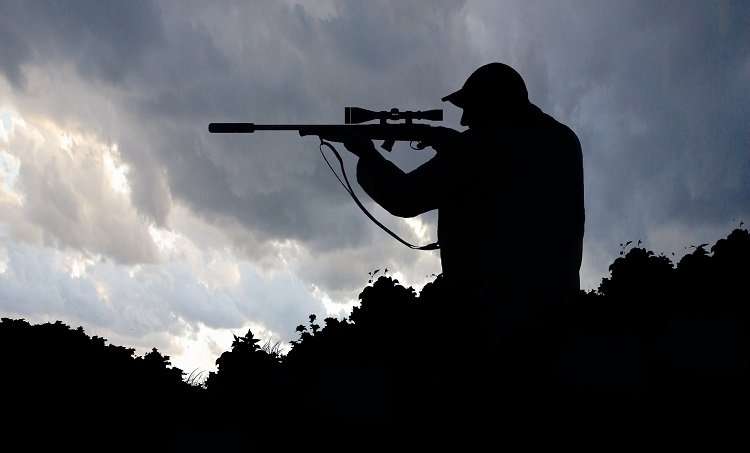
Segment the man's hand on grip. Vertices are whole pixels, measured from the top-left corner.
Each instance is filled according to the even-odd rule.
[[[457,147],[460,142],[462,136],[461,132],[455,130],[450,128],[440,126],[431,128],[431,135],[417,145],[417,148],[422,149],[426,147],[431,147],[439,152]]]

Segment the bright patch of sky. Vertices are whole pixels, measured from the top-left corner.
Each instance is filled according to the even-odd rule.
[[[221,352],[229,349],[233,334],[244,335],[250,327],[256,336],[287,350],[294,326],[285,323],[289,318],[305,319],[308,313],[344,316],[354,303],[336,304],[325,293],[304,283],[288,272],[284,258],[300,252],[300,246],[292,241],[277,242],[274,246],[284,267],[271,273],[236,255],[221,232],[203,222],[184,207],[174,206],[169,227],[159,227],[137,214],[130,198],[129,166],[122,161],[118,145],[104,143],[91,134],[64,129],[50,119],[25,120],[20,114],[4,112],[2,118],[0,162],[0,186],[6,197],[25,181],[20,157],[28,158],[29,169],[39,162],[66,169],[64,175],[72,180],[101,177],[104,183],[96,192],[78,191],[79,203],[88,207],[86,216],[77,218],[78,227],[87,227],[80,222],[96,222],[110,215],[111,202],[98,208],[94,200],[108,191],[126,215],[118,220],[143,229],[148,233],[138,240],[150,242],[156,251],[156,262],[127,265],[86,249],[96,249],[96,244],[86,245],[81,249],[66,247],[55,249],[42,242],[17,242],[9,232],[16,217],[24,217],[24,206],[17,207],[14,217],[0,218],[3,234],[0,239],[0,315],[21,317],[39,321],[60,319],[74,325],[84,324],[90,334],[99,334],[126,345],[135,345],[140,354],[157,346],[171,357],[174,364],[186,370],[213,370],[215,360]],[[196,242],[190,232],[210,237],[211,245]],[[45,275],[45,285],[39,287],[37,279]],[[27,291],[33,284],[37,291]]]

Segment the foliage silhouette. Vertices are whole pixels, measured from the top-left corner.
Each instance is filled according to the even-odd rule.
[[[577,298],[547,309],[535,327],[520,331],[498,350],[475,333],[483,315],[458,293],[447,291],[442,275],[425,285],[419,294],[383,273],[360,293],[361,302],[346,319],[327,318],[320,324],[312,314],[285,356],[276,344],[261,344],[251,331],[235,337],[231,347],[216,360],[217,368],[201,383],[194,372],[187,376],[156,349],[139,358],[133,349],[106,344],[106,340],[56,322],[37,325],[4,317],[0,323],[0,356],[6,367],[0,375],[5,411],[41,424],[79,423],[119,432],[132,432],[132,413],[147,433],[167,438],[193,431],[251,433],[271,424],[335,423],[347,425],[478,419],[491,410],[493,419],[511,417],[521,420],[538,415],[541,406],[547,414],[569,411],[572,406],[602,414],[641,414],[695,417],[728,413],[750,403],[750,361],[748,281],[750,274],[750,232],[739,227],[710,247],[702,243],[676,262],[636,245],[615,260],[596,291],[580,292]],[[190,417],[185,414],[211,414],[207,417]]]

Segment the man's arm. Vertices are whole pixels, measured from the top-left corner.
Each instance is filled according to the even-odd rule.
[[[368,139],[369,145],[363,143],[347,144],[348,149],[360,156],[357,166],[357,179],[362,188],[379,204],[390,213],[395,216],[404,217],[413,217],[434,209],[438,208],[441,166],[439,155],[409,173],[404,172],[394,164],[386,159],[376,150]]]

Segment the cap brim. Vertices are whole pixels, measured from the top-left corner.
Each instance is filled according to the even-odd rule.
[[[457,91],[446,96],[442,98],[442,102],[449,102],[459,107],[463,107],[465,104],[465,95],[462,89]]]

